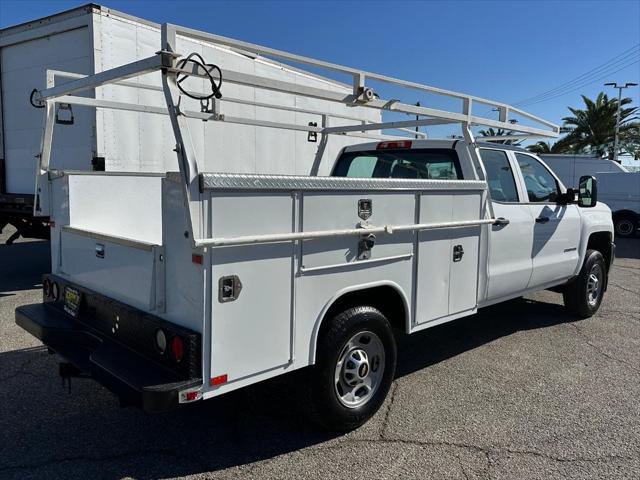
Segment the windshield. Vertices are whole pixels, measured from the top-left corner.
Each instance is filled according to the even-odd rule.
[[[350,152],[343,153],[337,161],[332,175],[340,177],[369,178],[392,178],[453,180],[462,178],[458,157],[454,149],[387,149],[385,150],[377,150]]]

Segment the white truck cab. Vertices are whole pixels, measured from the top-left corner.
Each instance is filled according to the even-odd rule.
[[[582,318],[597,312],[606,289],[608,271],[614,256],[611,212],[598,202],[595,178],[582,177],[578,191],[566,189],[538,157],[502,144],[476,142],[472,130],[477,124],[513,130],[521,137],[559,135],[555,125],[505,104],[349,68],[165,23],[159,52],[150,57],[33,93],[32,101],[43,108],[45,124],[36,176],[36,214],[51,217],[52,272],[43,278],[43,302],[16,308],[16,322],[63,358],[60,371],[64,378],[80,374],[92,376],[127,403],[154,412],[213,397],[293,370],[308,369],[301,387],[308,395],[310,412],[319,423],[334,430],[349,430],[362,424],[380,408],[394,378],[397,352],[393,329],[412,333],[477,312],[478,308],[549,287],[561,291],[569,311]],[[89,172],[51,168],[55,112],[60,104],[132,112],[134,120],[143,115],[168,115],[173,133],[179,172]],[[215,157],[215,148],[204,151],[208,162],[200,162],[190,129],[205,120],[230,127],[290,130],[296,141],[316,143],[307,175],[207,172],[202,165],[221,165],[224,172],[234,167],[234,156]],[[235,71],[233,63],[208,64],[201,56],[179,50],[181,34],[252,55],[265,55],[353,76],[353,91],[317,87]],[[463,112],[439,110],[382,98],[368,86],[367,79],[463,100]],[[331,123],[318,100],[350,107],[407,114],[408,120]],[[163,91],[165,106],[85,97],[80,93],[108,86]],[[465,140],[420,140],[390,130],[451,123],[460,124]],[[296,114],[269,119],[229,114],[226,105],[233,103]],[[343,147],[336,159],[324,156],[328,136],[359,135],[370,142]],[[476,102],[498,108],[499,120],[490,120],[473,114]],[[283,105],[272,98],[273,92],[295,95],[296,103]],[[537,123],[536,127],[508,122],[513,113]],[[226,84],[254,89],[244,99],[240,88],[227,97]],[[191,77],[204,78],[199,90],[187,90]],[[158,80],[152,84],[130,80],[142,76]],[[94,195],[96,191],[118,193],[110,197]],[[311,114],[322,118],[321,122],[308,121]]]

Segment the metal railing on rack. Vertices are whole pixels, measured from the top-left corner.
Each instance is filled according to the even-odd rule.
[[[161,49],[153,56],[85,77],[52,70],[47,72],[47,89],[32,92],[31,100],[34,105],[45,107],[45,125],[39,162],[40,176],[49,170],[55,110],[57,104],[75,105],[169,115],[175,137],[180,170],[184,180],[186,205],[196,190],[198,170],[195,153],[188,130],[187,118],[307,132],[323,135],[310,174],[315,176],[323,156],[323,141],[330,135],[346,135],[372,139],[381,139],[374,132],[397,131],[414,136],[416,132],[409,129],[421,126],[460,124],[464,138],[471,147],[469,151],[479,180],[487,180],[472,130],[477,125],[510,131],[509,139],[523,139],[537,137],[555,138],[560,134],[558,126],[507,104],[469,95],[331,63],[169,24],[163,24],[161,31]],[[183,57],[177,52],[176,41],[179,35],[246,54],[259,55],[350,76],[353,89],[346,94],[344,86],[335,89],[314,87],[222,68],[199,61],[188,61],[193,55]],[[220,96],[212,76],[213,69],[217,69],[225,82],[269,91],[280,92],[351,106],[378,110],[382,114],[390,112],[408,115],[412,119],[374,122],[318,109],[283,106],[266,101]],[[226,102],[319,115],[323,118],[321,126],[273,121],[225,114],[220,107]],[[395,98],[383,99],[367,84],[369,80],[389,85],[461,101],[461,111],[439,109],[418,105],[404,103]],[[166,106],[161,106],[83,97],[75,94],[110,84],[164,92]],[[211,79],[212,93],[190,92],[183,89],[180,82],[189,76]],[[207,106],[199,111],[186,110],[181,103],[182,94],[198,98],[207,98]],[[126,81],[131,78],[157,71],[162,72],[162,86]],[[476,113],[476,105],[490,107],[498,112],[498,120],[490,119]],[[488,224],[494,217],[491,201],[487,201],[488,219],[481,219],[474,224]],[[330,125],[328,120],[333,117],[356,123],[346,125]],[[194,246],[213,245],[212,239],[194,239]],[[57,86],[54,78],[58,75],[73,79],[68,82]],[[537,125],[533,126],[514,121],[513,114]],[[442,227],[415,224],[406,228],[421,229]],[[193,232],[189,213],[189,230]]]

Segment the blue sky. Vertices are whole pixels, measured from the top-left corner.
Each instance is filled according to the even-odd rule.
[[[122,1],[105,1],[106,6],[161,23],[166,21],[330,61],[510,103],[534,96],[570,81],[640,43],[640,0],[616,1],[491,1],[331,2],[300,1],[296,2],[242,1],[231,2],[154,0]],[[567,105],[580,106],[580,93],[593,96],[605,88],[602,84],[607,81],[640,83],[640,63],[635,63],[598,81],[552,100],[527,106],[525,110],[557,123],[567,114]],[[86,3],[75,1],[0,0],[0,26],[5,27]],[[636,102],[640,102],[640,88],[628,91]],[[621,60],[619,67],[630,63]]]

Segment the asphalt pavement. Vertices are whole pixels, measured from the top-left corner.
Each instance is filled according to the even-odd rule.
[[[640,239],[618,241],[618,255],[602,307],[596,316],[579,322],[564,311],[560,294],[547,291],[485,309],[480,314],[399,339],[398,374],[385,405],[367,425],[346,435],[328,435],[306,421],[297,388],[299,376],[283,377],[166,414],[151,416],[132,408],[122,408],[111,394],[91,380],[73,380],[70,392],[60,386],[56,357],[49,355],[40,343],[13,323],[16,306],[40,301],[40,275],[49,268],[48,242],[23,240],[11,246],[2,244],[11,232],[7,229],[0,239],[0,479],[237,478],[276,478],[371,479],[375,478],[536,479],[640,479]]]

